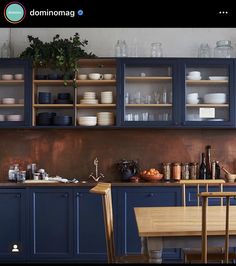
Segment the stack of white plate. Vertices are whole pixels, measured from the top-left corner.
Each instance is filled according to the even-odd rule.
[[[23,116],[18,114],[12,114],[10,115],[6,115],[6,120],[9,121],[23,121]]]
[[[95,92],[84,92],[83,97],[84,98],[80,100],[80,103],[83,104],[98,104],[98,99],[97,101]]]
[[[97,117],[95,116],[79,116],[78,119],[78,124],[82,126],[95,126],[97,123]]]
[[[105,91],[101,92],[101,103],[104,104],[112,104],[113,100],[113,95],[112,91]]]
[[[98,121],[98,125],[104,126],[109,125],[114,125],[114,114],[111,112],[98,112],[97,115]]]

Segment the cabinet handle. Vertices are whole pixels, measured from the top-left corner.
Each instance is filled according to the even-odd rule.
[[[154,195],[154,193],[150,193],[149,192],[148,197],[153,197]]]
[[[80,193],[76,193],[76,197],[81,197],[83,195]]]

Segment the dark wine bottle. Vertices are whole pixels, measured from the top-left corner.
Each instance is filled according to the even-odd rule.
[[[207,179],[207,175],[206,160],[205,153],[202,153],[202,157],[199,169],[199,179]]]
[[[212,178],[211,173],[211,147],[212,146],[208,145],[206,147],[206,177],[207,179],[211,179]]]

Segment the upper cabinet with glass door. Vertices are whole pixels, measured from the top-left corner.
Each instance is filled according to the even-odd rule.
[[[161,126],[174,125],[176,123],[176,112],[175,107],[178,100],[178,96],[175,90],[177,83],[177,67],[176,60],[157,58],[159,59],[147,58],[128,58],[124,59],[120,59],[119,62],[118,75],[120,74],[122,82],[120,90],[121,90],[121,124],[127,126]]]
[[[184,88],[181,101],[182,111],[182,125],[186,126],[209,127],[217,127],[234,126],[234,121],[235,97],[233,71],[234,63],[233,59],[186,59],[180,60],[181,73],[180,76],[180,88]]]
[[[31,114],[31,106],[32,74],[31,66],[29,61],[20,59],[12,58],[0,59],[0,127],[13,127],[30,126]]]

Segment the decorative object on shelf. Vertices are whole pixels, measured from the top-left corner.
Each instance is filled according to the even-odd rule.
[[[99,173],[99,176],[98,173],[98,166],[99,160],[98,162],[97,156],[94,161],[95,169],[95,175],[94,177],[93,172],[88,176],[91,177],[92,177],[94,181],[98,182],[100,178],[103,178],[104,176],[104,174],[103,173]]]
[[[234,57],[234,50],[231,44],[231,41],[229,40],[220,40],[216,42],[216,47],[214,49],[214,57],[219,58],[230,58]]]
[[[77,74],[79,67],[79,58],[96,58],[95,54],[91,53],[87,53],[83,48],[88,44],[88,40],[81,40],[79,34],[75,33],[73,37],[62,39],[59,34],[58,34],[53,37],[53,41],[49,42],[45,42],[41,41],[38,37],[34,37],[28,34],[28,39],[31,45],[25,49],[20,55],[21,58],[30,59],[33,61],[33,67],[37,68],[41,67],[55,69],[62,71],[64,77],[65,85],[67,85],[67,80],[72,76],[75,83],[74,86],[76,86],[76,80]]]
[[[198,57],[203,58],[207,58],[211,57],[211,51],[210,47],[208,43],[203,43],[201,44],[200,45],[200,46],[198,50]]]
[[[130,181],[132,177],[138,174],[139,170],[138,162],[133,160],[129,160],[123,159],[117,163],[119,172],[120,172],[121,176],[123,181]]]

